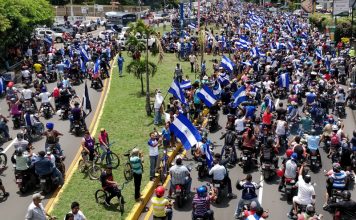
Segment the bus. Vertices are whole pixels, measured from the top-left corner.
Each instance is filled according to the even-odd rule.
[[[107,21],[107,23],[112,24],[110,25],[126,26],[131,22],[135,22],[137,20],[137,16],[135,13],[117,12],[112,12],[114,11],[105,13],[105,17]]]

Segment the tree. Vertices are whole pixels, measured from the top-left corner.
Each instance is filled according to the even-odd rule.
[[[144,95],[144,89],[143,74],[146,73],[146,62],[142,60],[132,60],[128,65],[126,68],[128,73],[132,74],[138,79],[140,79],[141,83],[141,94]],[[157,65],[152,62],[148,62],[148,74],[153,77],[157,71]]]
[[[149,78],[149,59],[148,61],[149,55],[148,40],[151,35],[155,38],[155,42],[152,48],[151,49],[151,54],[154,56],[158,54],[159,55],[158,62],[158,63],[162,63],[164,53],[162,48],[159,34],[151,27],[150,26],[145,24],[143,20],[139,19],[137,22],[129,24],[129,32],[131,36],[135,37],[138,32],[141,36],[146,36],[146,58],[145,56],[146,64],[146,111],[148,116],[150,116],[152,112],[150,104],[150,99]]]
[[[146,49],[146,45],[145,42],[142,41],[137,39],[135,36],[129,35],[129,36],[126,42],[126,47],[129,54],[133,59],[140,59],[140,57],[139,56],[135,56],[139,53],[140,53]]]
[[[29,40],[34,30],[37,26],[44,25],[51,26],[54,21],[54,16],[53,9],[46,0],[2,0],[0,3],[0,51],[7,51],[7,48],[14,46],[18,46]]]

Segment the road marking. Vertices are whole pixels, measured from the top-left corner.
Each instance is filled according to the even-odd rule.
[[[3,153],[6,153],[13,145],[16,139],[15,137],[6,148],[7,149],[4,149]]]
[[[61,188],[57,188],[57,189],[53,194],[52,196],[47,202],[45,209],[47,213],[51,213],[53,209],[59,198],[60,194],[62,194],[69,182],[74,173],[77,169],[81,154],[81,146],[79,146],[78,150],[75,156],[66,173],[66,180]],[[101,118],[107,96],[111,83],[112,76],[111,78],[110,76],[109,80],[105,80],[104,84],[104,88],[107,88],[105,93],[104,91],[103,91],[100,96],[97,107],[90,125],[89,128],[90,133],[93,133],[96,129],[98,124],[97,120],[98,121],[99,117]],[[111,75],[112,73],[112,68],[110,73]]]
[[[264,179],[262,174],[260,177],[260,181],[259,185],[260,185],[258,197],[258,200],[261,206],[262,206],[262,202],[263,190],[263,185]]]

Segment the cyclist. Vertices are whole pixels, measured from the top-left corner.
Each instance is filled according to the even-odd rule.
[[[105,169],[102,173],[100,177],[101,184],[103,189],[110,194],[108,196],[105,200],[104,203],[106,206],[110,206],[111,205],[110,202],[116,195],[119,200],[121,196],[121,191],[118,187],[118,184],[114,179],[112,172],[112,167],[111,165],[107,165]]]
[[[93,162],[95,155],[95,147],[94,149],[95,143],[95,138],[91,137],[91,136],[89,132],[90,131],[86,131],[83,138],[82,139],[81,145],[83,149],[82,155],[84,160],[85,161],[86,161],[85,156],[89,154],[89,161]]]
[[[165,192],[165,190],[163,186],[158,186],[155,190],[155,192],[156,196],[153,196],[153,198],[151,200],[153,208],[153,219],[156,220],[171,220],[172,218],[172,208],[170,202],[170,201],[163,197]]]
[[[98,137],[99,143],[100,143],[100,147],[103,151],[102,155],[101,155],[99,163],[104,160],[105,156],[107,156],[107,153],[109,149],[110,151],[109,144],[109,139],[108,134],[105,129],[106,128],[101,128],[100,133]],[[111,157],[107,157],[107,163],[111,163],[110,158]]]
[[[215,218],[213,216],[214,214],[213,210],[210,209],[210,198],[207,193],[207,187],[205,186],[199,186],[201,187],[197,188],[197,192],[193,199],[192,204],[193,209],[192,212],[193,219],[200,218],[211,220]]]

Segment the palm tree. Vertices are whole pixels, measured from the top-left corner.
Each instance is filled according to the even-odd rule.
[[[145,42],[138,40],[135,36],[131,35],[130,34],[126,42],[126,46],[128,53],[129,56],[136,60],[141,58],[139,56],[135,56],[139,53],[140,53],[146,49],[146,45]]]
[[[150,116],[152,112],[150,105],[150,100],[149,79],[149,64],[148,55],[149,51],[148,46],[148,41],[150,37],[154,37],[155,39],[155,43],[154,43],[152,48],[151,49],[151,54],[154,56],[158,54],[159,55],[158,62],[158,63],[162,63],[164,53],[162,48],[159,34],[151,27],[145,24],[143,20],[139,19],[136,23],[130,23],[129,26],[129,31],[131,35],[132,36],[136,36],[137,32],[138,33],[142,36],[146,36],[146,48],[145,46],[146,52],[146,104],[146,111],[148,116]]]
[[[144,88],[143,79],[143,75],[146,71],[146,62],[142,60],[132,60],[128,65],[126,68],[128,73],[132,74],[138,79],[140,79],[141,83],[141,94],[144,95]],[[152,76],[153,77],[157,71],[157,66],[156,64],[152,62],[148,62],[148,74]]]

